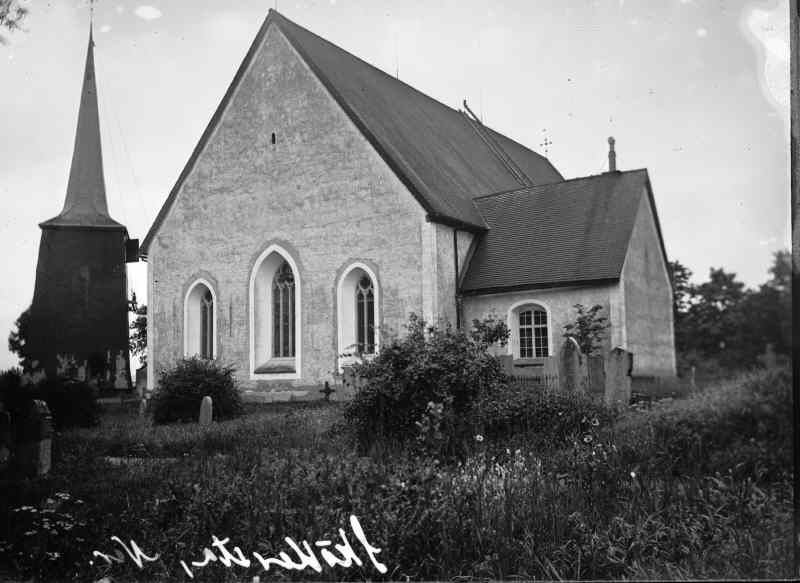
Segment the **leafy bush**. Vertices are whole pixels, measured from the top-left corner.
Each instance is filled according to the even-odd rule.
[[[377,440],[385,439],[403,442],[421,435],[424,442],[431,436],[440,436],[441,451],[455,453],[472,435],[470,411],[480,394],[496,389],[503,384],[505,378],[498,360],[487,352],[485,343],[477,342],[469,335],[448,327],[441,329],[426,326],[424,321],[412,314],[407,326],[409,334],[384,346],[373,360],[355,366],[355,372],[365,383],[345,409],[345,419],[355,432],[358,441],[363,448]]]
[[[0,374],[0,399],[15,418],[20,419],[27,413],[30,402],[35,399],[45,401],[50,411],[55,429],[60,431],[67,428],[78,427],[91,427],[97,424],[99,419],[99,409],[94,389],[86,383],[69,379],[44,379],[33,385],[22,385],[21,372],[17,369],[11,369]]]
[[[243,411],[241,396],[234,377],[234,368],[215,361],[193,357],[178,361],[172,369],[164,370],[160,374],[158,388],[153,398],[152,407],[154,423],[160,424],[178,421],[194,421],[198,419],[202,398],[209,395],[212,399],[214,419],[227,419],[239,416]]]

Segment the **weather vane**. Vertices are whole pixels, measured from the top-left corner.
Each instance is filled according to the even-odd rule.
[[[553,144],[553,143],[549,138],[546,133],[547,129],[543,129],[542,132],[546,134],[545,135],[543,142],[539,145],[544,148],[544,150],[546,157],[549,152],[549,146]]]

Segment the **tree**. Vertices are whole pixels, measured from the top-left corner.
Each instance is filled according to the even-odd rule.
[[[790,355],[792,342],[791,305],[791,286],[792,268],[790,251],[780,251],[774,254],[773,263],[769,270],[771,278],[756,290],[746,289],[744,283],[736,279],[736,275],[721,268],[710,268],[708,281],[695,285],[687,282],[692,273],[677,261],[670,265],[674,293],[675,333],[678,356],[683,365],[713,368],[719,366],[731,370],[756,365],[769,343],[778,354]]]
[[[670,261],[669,270],[673,292],[673,315],[676,350],[681,353],[687,350],[693,333],[687,327],[688,313],[696,297],[695,286],[689,282],[693,273],[685,266],[678,261]]]
[[[28,9],[20,4],[17,0],[0,0],[0,30],[3,29],[13,32],[20,29],[22,22],[28,13]],[[6,38],[0,33],[0,45],[8,43]]]
[[[675,315],[684,314],[689,310],[691,299],[694,294],[694,287],[689,281],[693,273],[689,269],[678,261],[671,261],[669,264],[669,270],[673,291],[673,310]]]
[[[20,360],[20,367],[25,371],[30,371],[32,364],[32,359],[27,346],[30,318],[30,308],[28,308],[18,317],[10,334],[8,340],[8,347],[9,351],[16,354]]]
[[[603,308],[599,303],[587,309],[581,304],[576,304],[577,316],[574,322],[564,326],[564,337],[571,337],[575,339],[583,353],[587,355],[595,355],[602,346],[609,323],[607,318],[598,314]]]
[[[132,355],[138,356],[142,364],[146,364],[147,332],[147,306],[143,304],[138,303],[135,292],[131,292],[131,297],[128,303],[128,311],[134,315],[134,319],[129,326],[131,333],[129,339],[129,349]]]

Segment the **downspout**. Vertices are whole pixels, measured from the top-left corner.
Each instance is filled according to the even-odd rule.
[[[459,288],[459,271],[458,248],[458,242],[457,237],[458,229],[454,227],[453,232],[454,267],[454,288],[456,317],[456,329],[460,330],[462,326],[462,300]]]

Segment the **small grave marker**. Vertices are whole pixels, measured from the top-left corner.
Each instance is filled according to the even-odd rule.
[[[200,408],[199,423],[202,426],[206,426],[211,424],[213,417],[213,408],[212,397],[208,396],[203,397]]]
[[[324,396],[324,400],[326,401],[330,401],[330,395],[335,392],[335,390],[331,388],[329,382],[325,380],[324,386],[320,391]]]

